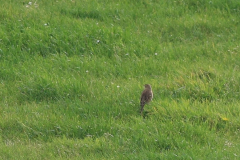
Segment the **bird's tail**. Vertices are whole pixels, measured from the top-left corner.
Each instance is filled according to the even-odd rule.
[[[145,103],[142,103],[141,101],[140,106],[141,106],[140,113],[142,113],[144,108]]]

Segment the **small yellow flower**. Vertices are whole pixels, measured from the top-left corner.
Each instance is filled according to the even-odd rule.
[[[223,116],[222,120],[227,121],[228,121],[228,118],[224,117]]]

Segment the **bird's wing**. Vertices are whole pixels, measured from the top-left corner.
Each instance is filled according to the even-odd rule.
[[[143,104],[144,106],[147,101],[148,97],[147,90],[144,90],[141,96],[141,107]]]

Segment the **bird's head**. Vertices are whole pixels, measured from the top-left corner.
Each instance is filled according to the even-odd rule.
[[[145,88],[151,89],[151,85],[149,84],[145,84]]]

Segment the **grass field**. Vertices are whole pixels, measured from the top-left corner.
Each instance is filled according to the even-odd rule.
[[[240,159],[240,46],[240,1],[236,0],[170,0],[166,1],[150,0],[57,0],[40,0],[36,1],[0,0],[0,153],[0,159],[129,159],[225,159]],[[140,95],[146,83],[152,84],[154,95],[153,101],[145,107],[145,111],[143,116],[139,114]]]

